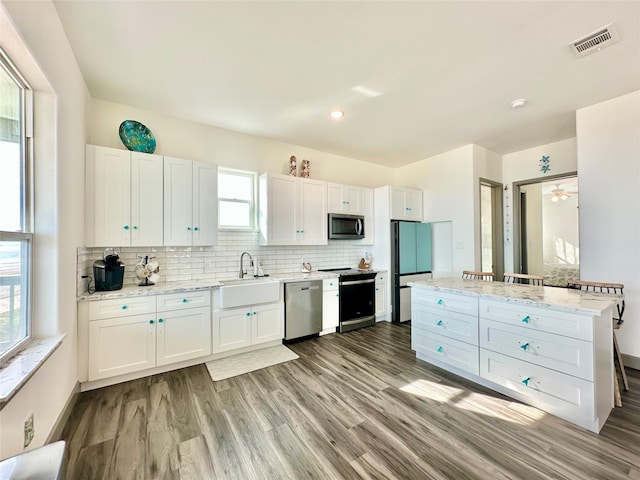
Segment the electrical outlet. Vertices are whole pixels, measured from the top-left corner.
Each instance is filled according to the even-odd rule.
[[[32,412],[25,421],[24,426],[24,447],[27,448],[33,439],[35,434],[34,425],[34,415]]]

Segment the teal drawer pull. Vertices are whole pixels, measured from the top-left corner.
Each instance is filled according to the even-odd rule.
[[[125,230],[129,230],[129,227],[130,226],[126,225],[123,227]]]
[[[197,227],[192,228],[195,230],[193,231],[197,231],[200,229]]]
[[[439,299],[437,302],[438,305],[442,305],[443,303],[443,299]]]
[[[519,347],[521,348],[525,351],[526,351],[529,345],[528,341],[527,343],[525,343]]]
[[[150,320],[149,323],[149,324],[153,324],[154,322],[154,320]]]
[[[443,347],[441,346],[440,346],[437,348],[437,352],[440,353],[444,352],[443,351]]]
[[[159,318],[158,321],[158,323],[163,323],[163,319],[161,318]]]
[[[121,309],[124,310],[128,309],[127,308],[127,305],[122,305]]]
[[[527,377],[525,378],[520,382],[526,386],[528,386],[528,384],[530,381],[530,377]]]
[[[245,315],[246,317],[250,317],[251,316],[251,312],[247,312]]]
[[[440,320],[435,324],[438,326],[442,326],[443,324],[442,320]]]
[[[523,318],[522,321],[523,323],[527,323],[528,325],[530,318],[530,316],[527,316]]]
[[[182,303],[187,303],[188,301],[188,299],[182,299]]]

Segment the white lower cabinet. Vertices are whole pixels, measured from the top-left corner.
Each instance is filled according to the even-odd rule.
[[[377,273],[375,280],[375,313],[377,321],[382,320],[387,320],[387,290],[388,286],[387,279],[387,271],[381,271]]]
[[[91,302],[88,311],[88,381],[92,381],[140,371],[158,366],[162,366],[211,354],[211,331],[210,290],[194,292]],[[189,307],[193,303],[206,306]],[[156,302],[159,308],[166,307],[163,311],[157,309]]]
[[[338,278],[330,278],[328,279],[323,279],[323,290],[322,333],[335,333],[335,330],[339,323],[339,301]]]
[[[277,303],[243,307],[230,309],[214,310],[213,317],[213,340],[212,349],[213,353],[219,353],[277,340],[281,340],[284,336],[284,312],[282,302]]]

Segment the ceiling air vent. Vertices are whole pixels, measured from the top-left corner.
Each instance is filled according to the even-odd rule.
[[[579,58],[595,52],[614,43],[616,43],[619,39],[615,26],[613,24],[609,24],[585,36],[570,43],[570,47]]]

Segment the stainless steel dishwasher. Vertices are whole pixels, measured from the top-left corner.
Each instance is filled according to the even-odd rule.
[[[285,340],[290,340],[319,333],[322,329],[322,280],[315,280],[311,281],[302,281],[285,283]]]

